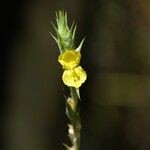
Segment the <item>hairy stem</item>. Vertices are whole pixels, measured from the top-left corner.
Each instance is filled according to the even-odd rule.
[[[75,104],[74,113],[75,114],[72,120],[71,119],[71,123],[73,127],[74,135],[73,134],[74,138],[75,139],[71,139],[72,141],[72,145],[73,143],[74,150],[79,150],[80,146],[81,126],[80,114],[79,103],[79,99],[78,94],[75,88],[71,87],[70,88],[71,98],[73,99]]]

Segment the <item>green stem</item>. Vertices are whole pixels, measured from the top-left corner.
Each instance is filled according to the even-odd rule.
[[[70,87],[71,98],[74,100],[74,114],[71,120],[69,121],[71,121],[71,125],[73,126],[74,135],[70,135],[70,138],[71,136],[74,138],[71,138],[71,141],[73,145],[74,149],[72,150],[79,150],[80,148],[80,143],[81,125],[80,114],[79,103],[79,99],[78,94],[76,89],[72,87]]]
[[[81,125],[80,116],[79,101],[78,95],[76,89],[71,87],[70,89],[71,91],[71,95],[75,102],[76,107],[75,112],[75,117],[76,115],[74,122],[75,123],[74,126],[76,130],[75,129],[76,133],[76,135],[80,140],[80,135]]]

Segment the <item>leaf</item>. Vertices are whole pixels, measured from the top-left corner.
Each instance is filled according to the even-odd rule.
[[[71,150],[72,148],[66,144],[64,142],[63,144],[67,150]]]
[[[76,50],[77,51],[81,51],[82,46],[85,39],[84,37]]]

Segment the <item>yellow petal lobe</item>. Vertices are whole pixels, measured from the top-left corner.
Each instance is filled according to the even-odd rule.
[[[62,79],[65,85],[70,86],[68,87],[72,87],[79,88],[82,84],[83,83],[84,83],[87,78],[87,74],[86,73],[82,68],[83,67],[79,66],[78,67],[71,70],[65,70],[63,74]]]
[[[71,50],[67,50],[61,54],[60,55],[58,59],[58,62],[62,65],[64,69],[73,69],[79,65],[81,57],[81,55],[79,51]]]

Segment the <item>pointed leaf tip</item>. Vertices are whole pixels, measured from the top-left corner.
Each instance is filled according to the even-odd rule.
[[[49,32],[53,38],[56,42],[57,44],[58,42],[58,41],[54,35],[50,32]]]
[[[82,46],[85,39],[86,38],[83,38],[78,47],[76,50],[77,51],[81,51]]]

